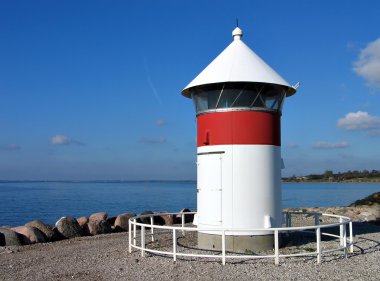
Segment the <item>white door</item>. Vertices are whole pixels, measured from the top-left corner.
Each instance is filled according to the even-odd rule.
[[[198,218],[199,225],[211,225],[209,226],[221,225],[222,221],[222,153],[203,153],[198,155],[197,170],[197,196]]]

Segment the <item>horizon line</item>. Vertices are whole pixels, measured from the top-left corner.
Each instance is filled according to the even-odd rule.
[[[171,179],[166,179],[160,180],[156,179],[140,180],[119,180],[115,179],[107,180],[59,180],[57,179],[51,180],[37,179],[33,180],[29,179],[9,180],[4,180],[0,179],[0,183],[9,182],[195,182],[196,180],[185,179],[181,180],[179,179],[175,180]]]

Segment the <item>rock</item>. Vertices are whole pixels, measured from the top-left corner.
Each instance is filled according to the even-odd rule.
[[[358,220],[357,215],[357,213],[352,209],[348,209],[343,215],[348,217],[354,221]]]
[[[113,216],[111,217],[107,217],[106,221],[112,226],[114,226],[117,216]]]
[[[70,238],[79,237],[83,235],[83,231],[76,220],[77,219],[75,219],[71,217],[63,217],[56,222],[56,227],[59,233],[65,238]]]
[[[95,235],[111,233],[112,231],[111,225],[105,220],[90,220],[87,224],[88,233],[91,235]]]
[[[368,196],[363,199],[358,200],[351,204],[350,206],[375,206],[380,205],[380,192],[376,192]]]
[[[172,225],[174,224],[176,219],[175,216],[176,215],[166,214],[159,215],[161,213],[168,213],[166,212],[160,212],[159,214],[158,212],[158,216],[155,217],[154,222],[155,224],[162,225]]]
[[[59,241],[65,239],[65,237],[60,233],[56,227],[54,227],[53,230],[54,234],[52,238],[52,242]]]
[[[80,227],[83,229],[85,225],[89,222],[89,219],[86,217],[81,217],[77,219],[77,221]]]
[[[317,208],[306,208],[307,212],[317,212],[329,214],[335,214],[345,216],[351,218],[352,221],[361,221],[375,223],[380,221],[380,205],[374,205],[370,206],[350,207],[339,207]],[[331,219],[328,219],[328,217],[322,217],[319,219],[323,222],[331,222]],[[297,211],[297,208],[287,208],[283,211]]]
[[[146,218],[141,218],[137,220],[137,222],[145,224],[151,224],[150,217],[144,217]],[[155,214],[151,211],[145,211],[140,214],[141,215]]]
[[[34,220],[24,225],[26,226],[31,227],[33,227],[37,229],[43,234],[46,241],[52,241],[54,235],[53,228],[49,225],[45,224],[42,222],[38,220]]]
[[[89,218],[89,221],[93,221],[100,220],[98,221],[102,220],[106,220],[108,216],[109,215],[105,212],[100,212],[92,214]]]
[[[132,217],[136,216],[136,214],[129,213],[125,213],[117,216],[114,225],[115,229],[114,227],[115,232],[120,232],[129,231],[129,219]]]
[[[377,217],[374,215],[369,215],[371,216],[367,216],[365,219],[365,221],[372,222],[373,222],[377,221]]]
[[[89,236],[91,235],[89,230],[88,223],[90,222],[86,223],[87,224],[83,225],[82,229],[83,233],[83,236]]]
[[[46,240],[44,236],[41,231],[40,232],[37,228],[26,226],[18,226],[20,227],[15,227],[10,230],[12,230],[17,233],[23,236],[23,243],[27,245],[30,244],[38,243],[42,243],[46,242]]]
[[[87,223],[88,225],[89,219],[86,217],[81,217],[77,219],[77,221],[79,225],[83,231],[83,235],[90,235],[88,227]]]
[[[362,212],[357,216],[360,220],[369,222],[374,221],[376,221],[377,217],[372,212],[368,211],[364,211]]]
[[[186,214],[184,218],[186,224],[187,223],[192,223],[194,218],[194,214]],[[182,217],[181,219],[182,215],[180,214],[179,213],[176,217],[177,219],[176,223],[181,223]],[[187,208],[185,208],[181,210],[180,213],[187,212],[191,212],[191,210]]]
[[[20,246],[22,245],[23,239],[21,235],[10,229],[6,228],[0,227],[0,246]]]

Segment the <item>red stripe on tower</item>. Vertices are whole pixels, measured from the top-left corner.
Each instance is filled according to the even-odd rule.
[[[251,111],[230,111],[228,112],[218,112],[202,114],[197,117],[197,145],[198,147],[210,145],[231,145],[235,144],[239,145],[270,145],[281,146],[281,134],[280,123],[281,115],[277,112]]]

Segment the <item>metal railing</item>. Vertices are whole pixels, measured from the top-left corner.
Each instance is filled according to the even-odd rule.
[[[141,256],[144,257],[146,252],[156,254],[171,256],[175,262],[178,256],[185,257],[214,258],[221,259],[223,265],[225,265],[227,259],[249,259],[272,258],[277,266],[281,258],[307,256],[317,256],[317,263],[320,264],[324,254],[337,251],[343,251],[343,257],[348,258],[348,252],[353,253],[353,231],[352,220],[348,217],[337,215],[306,212],[284,212],[285,227],[258,229],[236,229],[204,228],[200,229],[196,226],[192,227],[185,226],[186,216],[196,214],[196,212],[183,212],[179,213],[159,213],[135,216],[129,220],[129,253],[132,253],[132,249],[136,249],[141,251]],[[226,251],[226,237],[229,233],[238,232],[245,232],[262,231],[273,232],[274,238],[274,254],[260,255],[244,254],[238,255]],[[178,251],[178,235],[179,231],[184,237],[186,232],[196,232],[200,230],[203,231],[212,231],[216,233],[220,233],[222,247],[218,255],[214,254],[194,253],[186,253]],[[281,233],[287,234],[300,231],[311,233],[315,233],[316,239],[316,250],[311,252],[308,251],[299,253],[281,254],[280,249],[279,237]],[[167,239],[171,239],[171,245],[170,250],[147,248],[146,235],[150,236],[151,242],[155,242],[157,235],[171,233]],[[294,215],[302,215],[314,217],[314,225],[310,226],[292,226],[292,219]],[[155,225],[155,218],[164,216],[180,216],[180,226],[172,225]],[[339,246],[332,249],[322,249],[322,235],[339,239]],[[338,219],[336,223],[320,224],[320,218]],[[339,227],[339,235],[327,232],[327,228],[333,227]],[[141,219],[149,218],[150,223],[142,223]],[[138,228],[140,228],[140,235],[138,236]],[[155,232],[155,230],[161,230],[161,233]],[[349,229],[347,236],[347,224]]]

